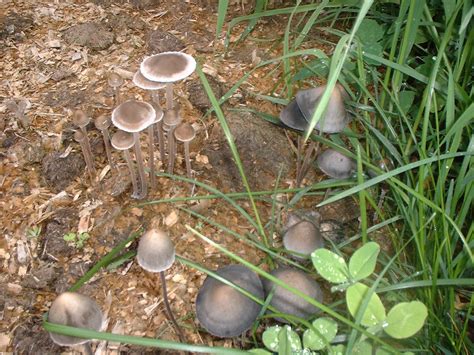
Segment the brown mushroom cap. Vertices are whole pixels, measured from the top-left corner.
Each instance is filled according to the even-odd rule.
[[[125,150],[129,149],[134,146],[135,141],[132,133],[127,132],[119,130],[112,136],[111,140],[111,144],[115,149],[120,150]]]
[[[186,53],[176,52],[164,52],[145,58],[141,64],[140,70],[144,77],[152,81],[165,83],[178,81],[187,77],[193,73],[196,67],[196,62],[194,58]]]
[[[101,131],[106,129],[110,127],[111,123],[111,119],[109,115],[102,115],[98,117],[97,117],[94,122],[97,129]]]
[[[303,220],[288,228],[283,237],[283,245],[287,250],[301,254],[303,255],[294,255],[295,258],[300,259],[307,259],[313,251],[324,246],[324,241],[318,226],[311,222],[306,220]]]
[[[78,130],[74,132],[74,139],[75,141],[80,143],[85,141],[86,135],[84,135],[82,131]]]
[[[220,337],[234,337],[239,335],[248,330],[256,319],[261,309],[261,306],[232,287],[221,282],[208,275],[198,293],[196,301],[196,314],[199,321],[206,330],[213,335]],[[217,270],[216,274],[232,282],[251,293],[258,298],[263,299],[263,288],[260,280],[257,275],[247,268],[241,265],[228,265]]]
[[[183,123],[179,125],[178,125],[174,132],[175,138],[179,141],[184,142],[188,142],[194,139],[195,135],[195,131],[193,127],[188,123]]]
[[[332,149],[328,149],[320,154],[317,159],[316,162],[320,170],[321,170],[327,175],[333,178],[338,179],[343,179],[348,178],[352,175],[355,170],[356,166],[355,162],[352,159],[337,151]]]
[[[278,310],[285,313],[305,319],[316,313],[318,309],[300,297],[280,286],[275,286],[275,290],[270,304]],[[304,272],[294,268],[284,267],[280,267],[271,272],[272,275],[281,280],[290,286],[295,288],[310,297],[320,302],[323,300],[323,294],[317,282],[312,279]],[[274,283],[264,278],[263,282],[266,298],[271,291]],[[278,321],[285,322],[285,319],[277,318]]]
[[[124,84],[124,79],[118,74],[119,73],[113,72],[109,74],[107,79],[108,85],[112,87],[113,88],[117,88]]]
[[[163,119],[163,123],[168,126],[174,126],[178,125],[181,121],[181,118],[178,112],[178,110],[174,109],[169,110],[165,111]]]
[[[163,120],[164,114],[164,112],[160,106],[155,102],[151,102],[151,104],[153,107],[155,111],[155,118],[154,123],[157,123]]]
[[[152,81],[144,77],[142,73],[141,73],[139,69],[134,75],[132,80],[135,85],[140,88],[146,90],[158,90],[163,88],[166,87],[166,84],[160,82]]]
[[[139,132],[146,128],[150,125],[154,123],[156,115],[154,108],[148,103],[135,100],[129,100],[124,102],[114,109],[112,113],[112,123],[118,128],[124,131],[133,133],[135,132]]]
[[[48,322],[69,326],[94,330],[99,331],[102,327],[104,319],[102,312],[96,302],[89,297],[73,292],[64,292],[54,300],[48,313]],[[57,344],[61,346],[70,346],[87,343],[90,339],[85,339],[49,332],[51,339]]]
[[[175,248],[169,236],[163,231],[156,229],[151,229],[144,234],[140,239],[137,251],[137,260],[140,266],[147,271],[152,272],[159,272],[164,271],[171,267],[175,259]]]
[[[81,110],[75,110],[73,114],[73,123],[77,126],[81,128],[86,127],[90,121],[90,117],[89,117]]]

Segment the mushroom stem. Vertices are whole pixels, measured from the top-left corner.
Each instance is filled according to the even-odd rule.
[[[151,92],[150,94],[152,102],[156,103],[158,106],[159,107],[161,108],[159,92],[159,90],[151,90]]]
[[[140,199],[140,192],[138,189],[137,178],[134,169],[133,163],[128,149],[124,150],[124,156],[128,166],[130,172],[130,176],[133,188],[133,191],[132,198]]]
[[[101,130],[101,132],[103,137],[106,153],[109,164],[111,168],[111,169],[116,170],[117,168],[112,158],[111,152],[110,137],[107,129]]]
[[[75,140],[80,144],[83,154],[86,165],[86,167],[92,183],[93,185],[95,182],[95,170],[93,164],[92,155],[90,151],[90,148],[86,143],[87,136],[85,136],[82,131],[76,131],[75,135],[74,136]]]
[[[174,131],[176,126],[172,126],[169,131],[168,134],[168,142],[169,148],[168,146],[169,154],[168,174],[173,174],[176,152],[176,143],[174,135]]]
[[[179,338],[180,342],[185,342],[185,338],[180,327],[176,321],[173,314],[168,300],[166,283],[164,271],[160,271],[162,272],[159,272],[162,286],[163,294],[163,298],[167,315],[175,327],[177,334]]]
[[[90,163],[90,167],[93,174],[95,177],[95,168],[93,162],[93,158],[92,151],[88,137],[86,128],[85,127],[81,127],[80,129],[84,136],[84,145],[86,149],[86,153],[88,156],[89,161]]]
[[[173,109],[174,104],[173,103],[173,84],[174,83],[170,82],[166,84],[166,105],[167,110],[169,110]]]
[[[165,158],[165,140],[163,130],[163,123],[161,119],[157,124],[158,137],[158,141],[160,154],[160,158],[162,162],[162,164],[164,164]]]
[[[192,178],[191,173],[190,153],[189,150],[189,142],[187,141],[185,142],[184,143],[185,158],[186,166],[187,176],[190,180]]]
[[[153,124],[148,127],[149,145],[149,170],[151,190],[155,190],[156,186],[155,168],[154,153],[154,124]]]
[[[140,192],[139,199],[142,199],[146,197],[147,193],[147,184],[143,160],[141,149],[140,147],[139,134],[138,132],[134,132],[133,134],[135,142],[134,147],[135,154],[137,162],[139,175],[140,179],[141,188]]]

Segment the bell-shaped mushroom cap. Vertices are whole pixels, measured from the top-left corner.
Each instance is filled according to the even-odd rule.
[[[280,113],[280,120],[287,126],[293,129],[304,131],[308,125],[308,124],[296,102],[296,100],[292,100]]]
[[[270,304],[278,310],[282,312],[302,318],[307,318],[316,313],[318,309],[300,297],[287,290],[280,286],[275,286],[275,291]],[[271,274],[284,282],[290,286],[295,288],[310,297],[320,302],[323,300],[323,294],[317,282],[312,279],[306,274],[304,272],[294,268],[283,267],[272,270]],[[274,283],[264,278],[263,282],[266,298],[271,291]],[[278,321],[284,322],[285,320],[277,317]]]
[[[168,126],[176,126],[181,122],[181,118],[177,109],[171,109],[165,111],[163,119],[163,123]]]
[[[111,120],[109,115],[105,115],[105,114],[96,118],[94,123],[95,123],[96,128],[101,131],[106,129],[110,127],[111,123]]]
[[[317,226],[319,226],[319,224],[321,217],[320,213],[310,209],[299,209],[299,210],[292,211],[294,212],[288,214],[287,220],[285,225],[285,229],[287,230],[291,227],[304,220],[310,221],[312,223]]]
[[[113,88],[117,88],[124,84],[124,78],[123,80],[122,76],[115,72],[113,72],[108,75],[107,81],[110,87],[111,86]]]
[[[208,275],[198,293],[196,301],[196,314],[199,321],[206,330],[213,335],[220,337],[232,337],[237,336],[248,330],[256,319],[261,309],[261,306],[232,287],[221,282]],[[246,290],[255,296],[262,299],[264,294],[262,284],[257,275],[247,268],[241,265],[229,265],[216,270],[217,274]]]
[[[169,236],[163,231],[156,229],[151,229],[144,234],[140,239],[137,252],[137,260],[140,266],[147,271],[152,272],[159,272],[164,271],[171,267],[175,260],[175,248]]]
[[[74,140],[80,143],[85,141],[86,137],[86,135],[84,135],[82,131],[78,130],[74,132]]]
[[[345,108],[344,103],[345,92],[341,85],[336,85],[330,97],[325,114],[316,125],[316,128],[321,131],[327,133],[334,133],[341,132],[346,126],[350,118],[348,113]],[[310,121],[315,111],[319,101],[326,88],[326,85],[320,87],[299,91],[296,95],[296,101],[303,115],[308,122]]]
[[[64,292],[54,300],[48,313],[48,322],[58,324],[94,330],[99,331],[102,327],[104,318],[102,312],[96,302],[89,297],[73,292]],[[87,343],[90,340],[50,332],[51,339],[57,344],[61,346],[70,346]]]
[[[115,149],[120,150],[125,150],[129,149],[134,145],[135,141],[132,133],[127,132],[119,130],[112,136],[111,140],[111,144]]]
[[[195,135],[195,131],[193,127],[189,124],[187,123],[183,123],[179,125],[178,125],[174,132],[175,137],[178,141],[183,142],[188,142],[194,139]]]
[[[87,116],[84,111],[80,110],[76,110],[73,114],[73,123],[77,126],[81,128],[84,127],[86,127],[90,121],[90,117]]]
[[[303,255],[294,255],[295,258],[300,259],[307,259],[313,251],[324,246],[324,241],[318,226],[311,222],[306,220],[302,220],[288,229],[283,237],[283,246],[289,251],[298,253]]]
[[[166,84],[160,82],[152,81],[144,77],[142,73],[141,73],[139,69],[134,75],[132,80],[135,85],[140,88],[146,90],[158,90],[166,87]]]
[[[316,162],[320,170],[321,170],[327,175],[333,178],[338,179],[343,179],[348,178],[352,175],[355,170],[356,166],[355,162],[351,159],[343,154],[335,150],[331,149],[327,149],[327,150],[320,154],[317,159]]]
[[[164,52],[145,58],[141,64],[140,70],[144,77],[152,81],[165,83],[178,81],[187,77],[193,73],[196,67],[196,62],[194,58],[186,53],[176,52]]]
[[[139,132],[146,128],[150,125],[154,123],[156,114],[154,108],[148,103],[135,100],[129,100],[124,102],[114,109],[112,113],[112,123],[118,128],[124,131],[133,133],[135,132]]]

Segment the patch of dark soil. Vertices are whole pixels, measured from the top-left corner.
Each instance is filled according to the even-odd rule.
[[[50,338],[48,333],[42,328],[42,319],[39,317],[31,317],[27,319],[15,329],[12,342],[13,348],[13,352],[16,354],[57,354],[61,353],[61,348],[55,344]]]
[[[48,106],[53,108],[60,107],[75,108],[82,104],[86,101],[86,93],[81,90],[74,90],[70,89],[67,85],[61,85],[57,90],[49,92],[45,95],[44,99],[44,103]]]
[[[81,175],[85,167],[85,163],[81,155],[72,153],[64,158],[61,157],[61,153],[57,152],[53,152],[44,158],[42,164],[42,175],[47,184],[53,191],[58,192],[63,190],[80,175]]]
[[[202,112],[204,112],[211,108],[211,104],[207,95],[200,81],[187,81],[186,84],[186,89],[189,96],[189,100],[193,106],[197,108]],[[210,76],[207,79],[216,98],[219,99],[223,95],[223,91],[220,84],[217,80]]]
[[[31,273],[26,276],[22,283],[23,287],[35,289],[43,289],[50,288],[58,276],[58,269],[53,266],[52,264],[46,263],[37,268]]]
[[[294,162],[294,157],[288,145],[287,140],[282,130],[251,113],[245,112],[229,112],[226,116],[250,185],[254,189],[269,189],[273,187],[280,170],[282,171],[281,177],[284,179],[293,168]],[[220,171],[220,181],[224,187],[233,190],[242,190],[242,185],[240,175],[236,166],[221,127],[216,125],[211,135],[212,147],[204,149],[204,154],[208,155],[210,163],[216,171]]]
[[[117,33],[122,33],[127,30],[141,31],[145,30],[147,26],[145,22],[138,17],[134,16],[131,16],[123,14],[116,14],[118,15],[109,14],[105,20],[105,25]]]
[[[169,51],[182,51],[185,47],[184,43],[178,38],[172,34],[168,32],[157,29],[149,33],[146,40],[147,46],[147,52],[149,55]]]
[[[99,23],[92,22],[85,23],[73,26],[68,29],[63,33],[63,37],[66,42],[73,45],[85,46],[93,50],[102,50],[106,49],[112,45],[114,41],[114,36],[113,32],[109,31],[105,26]]]
[[[328,220],[337,221],[341,224],[344,224],[355,221],[360,215],[360,210],[356,203],[353,199],[349,197],[321,207],[318,211],[321,215],[321,220]]]
[[[91,267],[91,263],[89,262],[80,261],[75,263],[68,264],[66,269],[58,275],[54,283],[54,291],[58,294],[68,291],[70,287],[86,273]],[[83,286],[80,292],[83,294],[88,294],[94,286],[89,284]]]
[[[9,149],[9,155],[15,155],[18,160],[18,163],[23,166],[27,164],[31,164],[40,163],[43,159],[45,155],[45,152],[40,142],[27,142],[22,140]]]
[[[33,18],[29,15],[14,13],[12,13],[6,16],[2,15],[0,17],[0,40],[8,38],[13,39],[16,41],[22,41],[25,37],[25,32],[32,28],[34,23]]]
[[[44,259],[51,259],[55,260],[72,255],[75,249],[72,247],[63,239],[64,235],[76,229],[77,225],[77,212],[71,208],[64,208],[56,211],[55,215],[51,219],[47,224],[44,235],[40,241],[38,254]]]
[[[2,136],[1,143],[2,148],[6,149],[9,148],[15,144],[15,143],[18,139],[18,137],[11,132],[9,132]]]

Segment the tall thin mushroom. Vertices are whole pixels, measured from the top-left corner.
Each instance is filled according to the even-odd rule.
[[[168,130],[168,148],[169,154],[168,159],[168,173],[171,174],[173,173],[176,154],[176,144],[174,135],[174,131],[181,121],[181,117],[176,109],[172,109],[166,111],[163,118],[163,123],[167,126]]]
[[[108,130],[111,124],[111,120],[109,116],[107,115],[101,115],[95,119],[95,125],[98,130],[101,131],[103,138],[105,148],[108,161],[111,168],[111,169],[116,170],[116,166],[112,158],[111,151],[110,140],[110,136]]]
[[[121,100],[120,97],[120,87],[124,84],[124,80],[119,74],[115,72],[111,72],[108,77],[108,83],[110,87],[112,87],[114,95],[114,106],[115,106],[119,105]]]
[[[81,110],[76,110],[73,114],[73,122],[81,131],[83,136],[81,137],[77,136],[83,141],[83,150],[87,165],[90,173],[94,178],[92,178],[92,182],[93,182],[96,174],[93,157],[91,148],[90,143],[88,137],[86,126],[90,123],[90,118]]]
[[[74,139],[80,144],[84,157],[84,159],[86,163],[86,167],[91,180],[91,183],[94,184],[95,180],[95,172],[89,150],[86,144],[86,136],[80,131],[76,131],[74,134]]]
[[[156,186],[155,165],[154,152],[155,148],[154,137],[154,125],[162,121],[163,115],[163,111],[157,107],[155,110],[156,115],[155,116],[155,120],[152,124],[148,126],[149,149],[149,168],[150,182],[152,190],[155,190]],[[161,149],[161,143],[160,146]]]
[[[134,146],[135,140],[132,133],[119,130],[112,136],[111,143],[114,148],[123,152],[130,174],[130,176],[133,188],[132,198],[136,198],[137,199],[141,198],[139,188],[138,190],[137,178],[132,160],[130,156],[129,149]]]
[[[189,146],[190,142],[194,139],[196,133],[193,127],[188,123],[181,123],[174,131],[174,135],[176,139],[184,144],[185,158],[186,164],[187,176],[190,180],[192,178],[191,173],[191,168],[190,157]]]

